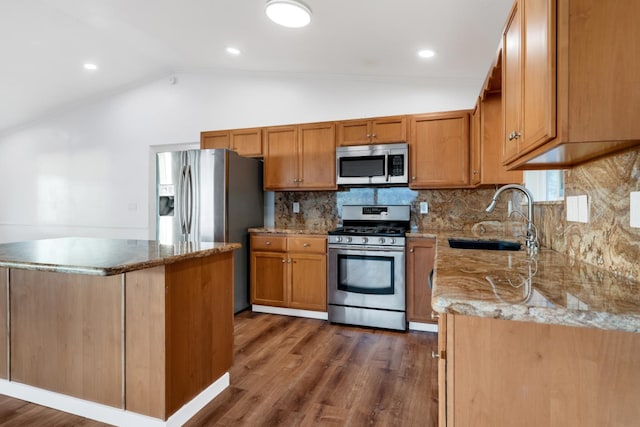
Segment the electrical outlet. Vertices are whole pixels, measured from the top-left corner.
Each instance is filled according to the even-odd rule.
[[[589,221],[589,217],[588,200],[587,195],[580,195],[582,196],[578,196],[578,222],[584,223],[588,223]]]
[[[640,228],[640,191],[630,192],[630,227]]]
[[[299,202],[293,202],[293,213],[299,213],[300,211],[300,206]]]
[[[429,210],[428,202],[420,202],[420,213],[422,214],[426,214],[430,211]]]

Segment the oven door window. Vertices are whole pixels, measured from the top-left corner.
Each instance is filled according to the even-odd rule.
[[[394,281],[394,258],[389,256],[357,255],[338,254],[338,281],[337,286],[339,290],[355,293],[383,295],[393,295],[395,290]]]
[[[339,161],[339,175],[346,178],[369,177],[377,177],[386,175],[385,166],[385,155],[372,155],[374,156],[350,157],[342,157]]]

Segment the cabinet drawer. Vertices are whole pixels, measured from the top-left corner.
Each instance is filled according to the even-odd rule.
[[[289,237],[289,251],[294,252],[315,253],[326,254],[326,237]]]
[[[286,237],[282,236],[272,235],[264,234],[266,235],[251,235],[251,250],[256,251],[286,251]]]

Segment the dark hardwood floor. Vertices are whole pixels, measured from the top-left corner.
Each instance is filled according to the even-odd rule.
[[[437,426],[437,361],[431,359],[431,351],[437,348],[437,334],[419,332],[403,333],[334,325],[324,321],[246,312],[237,315],[235,321],[235,356],[230,387],[196,415],[186,426]],[[0,426],[79,426],[96,427],[104,424],[0,395]]]
[[[437,334],[419,332],[403,333],[334,325],[324,321],[245,312],[236,316],[235,329],[235,361],[230,373],[231,386],[192,419],[186,426],[437,426],[437,361],[431,358],[431,351],[437,349]]]

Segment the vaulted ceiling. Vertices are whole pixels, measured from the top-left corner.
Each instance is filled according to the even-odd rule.
[[[476,81],[479,89],[496,52],[500,37],[512,0],[303,0],[313,11],[312,24],[302,29],[283,28],[269,21],[264,12],[265,0],[0,0],[0,133],[48,114],[62,107],[100,97],[173,73],[208,70],[233,70],[350,75],[354,78],[367,77],[426,80],[436,78],[462,79]],[[430,59],[419,58],[416,52],[426,48],[434,50],[437,55]],[[82,69],[85,62],[95,63],[99,68],[93,72]],[[242,52],[236,56],[229,55],[225,50],[230,45]]]

